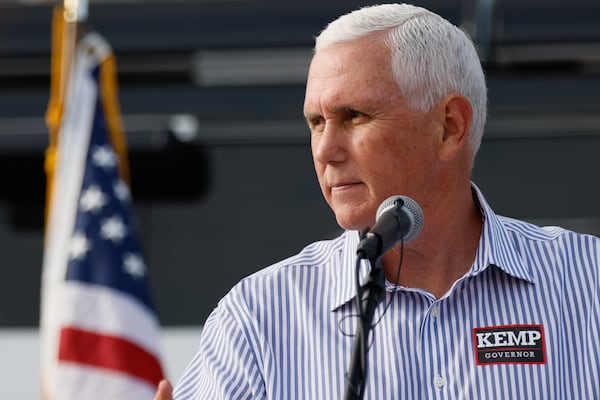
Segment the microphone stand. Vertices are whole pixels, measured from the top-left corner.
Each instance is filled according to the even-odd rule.
[[[376,259],[370,259],[372,267],[369,275],[365,283],[361,286],[356,299],[359,317],[357,324],[350,367],[346,379],[345,400],[359,400],[363,398],[365,385],[367,374],[367,358],[369,338],[375,309],[385,296],[385,275],[383,269],[377,265]],[[357,262],[360,262],[360,256]],[[366,304],[364,308],[362,304]]]

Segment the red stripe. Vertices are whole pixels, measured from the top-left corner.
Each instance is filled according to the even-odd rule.
[[[59,349],[59,360],[79,363],[121,372],[128,374],[148,382],[155,388],[163,377],[163,373],[160,363],[156,357],[142,348],[127,340],[118,337],[105,335],[79,329],[66,327],[61,329]]]

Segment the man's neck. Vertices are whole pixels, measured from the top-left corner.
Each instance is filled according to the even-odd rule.
[[[402,261],[398,282],[402,286],[422,289],[431,293],[436,298],[440,298],[451,288],[455,281],[464,275],[472,265],[477,251],[483,225],[482,217],[478,206],[471,196],[463,201],[453,201],[459,206],[452,210],[448,207],[443,208],[442,215],[429,214],[432,218],[428,221],[426,217],[422,234],[412,243],[404,245]],[[395,283],[398,273],[398,265],[400,261],[400,246],[396,246],[384,255],[382,264],[388,281]]]

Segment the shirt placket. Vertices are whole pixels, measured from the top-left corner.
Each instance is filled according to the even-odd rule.
[[[448,383],[450,378],[445,354],[447,350],[443,336],[443,317],[442,309],[443,302],[439,300],[430,300],[430,304],[423,316],[420,329],[420,339],[422,359],[422,377],[423,391],[427,393],[427,399],[443,399],[447,398]]]

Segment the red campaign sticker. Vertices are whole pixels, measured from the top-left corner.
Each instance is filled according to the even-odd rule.
[[[543,325],[506,325],[504,326],[498,326],[478,328],[473,328],[473,337],[476,361],[477,365],[508,364],[546,364],[546,358]]]

